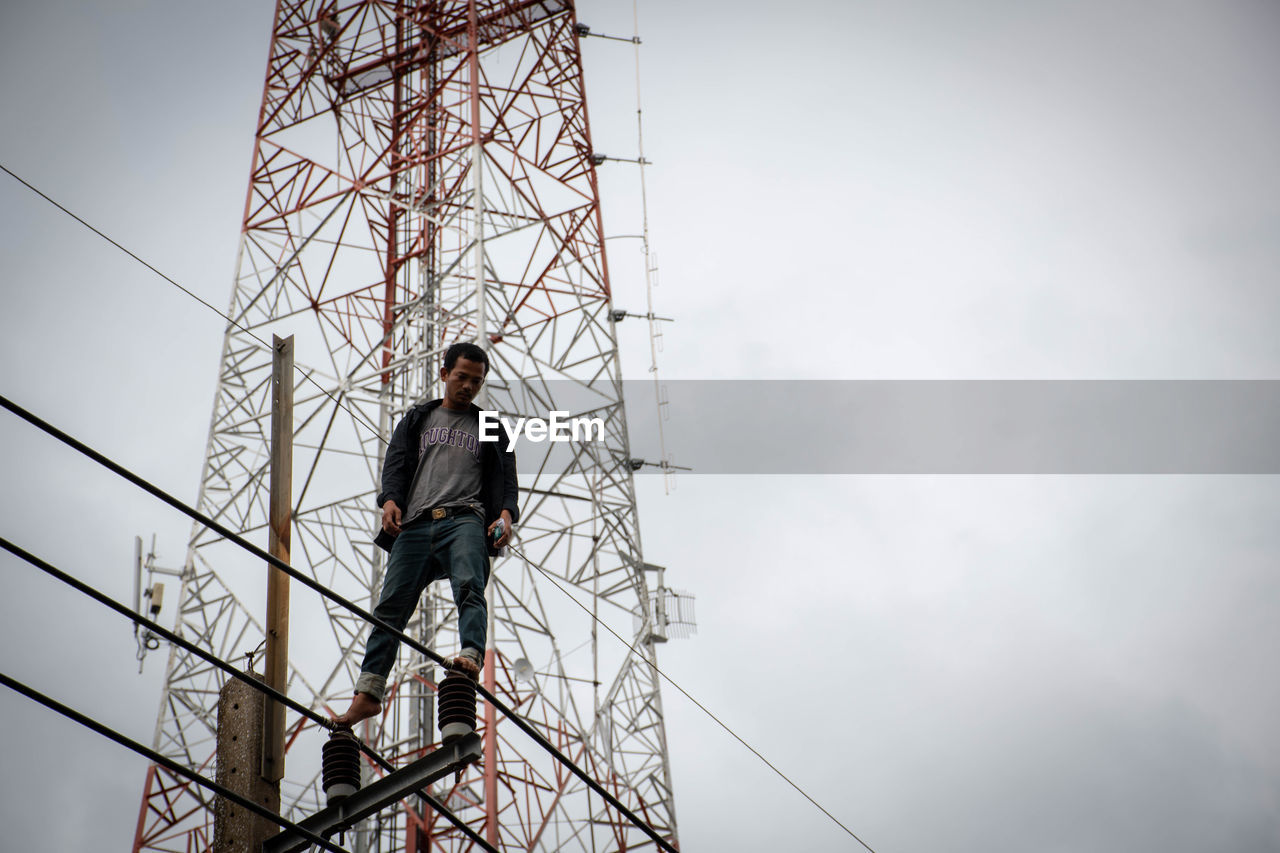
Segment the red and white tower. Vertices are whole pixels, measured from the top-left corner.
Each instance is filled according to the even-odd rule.
[[[658,604],[664,597],[642,555],[573,0],[280,0],[277,7],[237,264],[198,504],[200,510],[252,538],[266,540],[270,421],[271,335],[295,336],[296,360],[292,565],[367,607],[380,586],[383,560],[371,541],[377,522],[374,500],[385,436],[407,407],[434,394],[441,353],[458,339],[486,343],[492,362],[486,407],[515,416],[562,410],[605,420],[604,442],[519,444],[522,473],[520,548],[601,619],[627,633],[639,655],[595,630],[594,621],[536,569],[513,557],[496,563],[491,588],[492,645],[484,675],[487,685],[672,843],[677,831],[653,647],[664,638]],[[488,755],[458,780],[436,784],[432,794],[498,848],[617,850],[653,843],[500,716],[482,725]],[[225,659],[241,659],[263,640],[264,567],[198,525],[192,532],[178,600],[178,630]],[[319,709],[345,708],[361,657],[367,625],[298,586],[291,607],[290,696]],[[176,647],[170,654],[154,745],[167,756],[208,772],[213,759],[216,698],[223,676]],[[428,662],[402,648],[383,714],[360,733],[385,756],[401,762],[418,756],[437,740],[432,711],[436,673]],[[212,842],[211,801],[186,781],[154,766],[147,775],[134,851],[206,850]],[[352,850],[464,849],[471,843],[448,823],[407,800],[359,826]],[[319,732],[291,714],[282,812],[295,820],[319,808]],[[448,589],[430,587],[408,631],[444,654],[457,649],[456,619]]]

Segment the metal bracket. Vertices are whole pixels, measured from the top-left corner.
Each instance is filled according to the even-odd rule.
[[[325,837],[340,829],[344,830],[366,817],[481,758],[482,752],[482,737],[472,732],[363,788],[337,804],[330,806],[299,822],[301,828]],[[262,853],[289,853],[306,849],[312,843],[292,830],[286,830],[262,843]]]

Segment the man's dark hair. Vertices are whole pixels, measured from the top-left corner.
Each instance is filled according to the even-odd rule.
[[[445,352],[443,366],[446,371],[452,371],[459,357],[483,364],[486,376],[489,368],[489,363],[486,352],[480,347],[470,342],[459,342],[451,345]]]

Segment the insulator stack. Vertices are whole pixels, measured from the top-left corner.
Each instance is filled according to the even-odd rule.
[[[360,788],[361,778],[360,755],[358,742],[350,730],[340,729],[334,731],[322,748],[322,782],[327,798],[327,804],[332,805],[352,795]]]
[[[448,743],[475,730],[476,716],[476,684],[469,676],[456,672],[450,672],[439,685],[437,697],[438,703],[438,722],[443,742]]]

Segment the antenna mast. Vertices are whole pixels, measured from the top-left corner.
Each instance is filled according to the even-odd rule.
[[[270,442],[271,334],[296,337],[292,563],[335,591],[366,606],[379,591],[384,562],[371,540],[378,519],[374,500],[388,431],[407,408],[434,395],[441,352],[456,340],[479,340],[490,352],[487,407],[510,417],[546,417],[552,409],[604,419],[604,440],[569,444],[520,442],[523,553],[623,630],[629,612],[647,614],[634,637],[643,660],[616,644],[591,644],[591,621],[536,571],[515,558],[497,562],[490,582],[495,692],[672,842],[677,836],[650,610],[656,598],[644,569],[574,5],[570,0],[436,0],[432,2],[280,2],[273,31],[232,294],[198,502],[198,509],[266,543],[265,489]],[[432,795],[501,848],[601,851],[653,843],[500,717],[481,733],[493,747],[492,761],[434,785]],[[172,591],[179,632],[229,661],[256,647],[264,637],[261,566],[198,526],[192,532],[180,588]],[[359,666],[368,626],[341,609],[298,591],[291,605],[292,650],[288,693],[318,710],[345,707]],[[190,767],[206,767],[214,751],[215,697],[223,676],[180,649],[170,650],[154,748]],[[384,755],[408,760],[433,746],[435,671],[404,648],[389,681],[384,713],[358,733]],[[153,765],[146,779],[133,851],[205,850],[212,841],[211,803],[179,777]],[[360,824],[351,848],[363,851],[465,849],[471,841],[413,798]],[[320,732],[289,715],[282,811],[293,820],[318,810]],[[447,588],[432,586],[407,631],[445,653],[457,649],[456,615]]]

